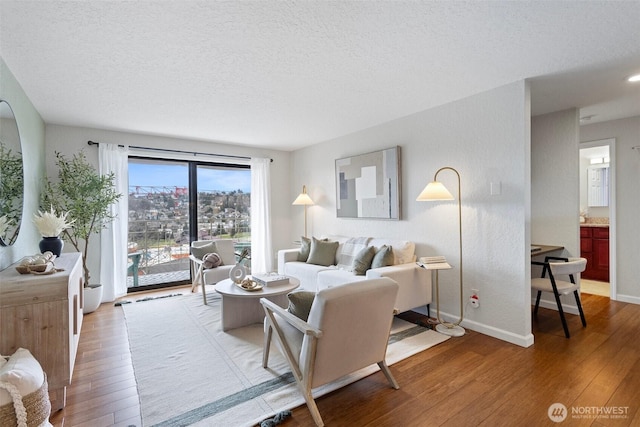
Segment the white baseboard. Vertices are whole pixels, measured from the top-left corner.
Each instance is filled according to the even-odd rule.
[[[576,304],[571,304],[563,303],[562,305],[564,313],[575,315],[580,315]],[[557,305],[555,300],[547,300],[541,299],[539,306],[543,308],[558,311]],[[535,306],[535,298],[532,298],[532,303],[531,301],[532,306]]]
[[[640,305],[640,297],[627,295],[623,295],[618,293],[617,296],[616,301],[618,301],[635,304]]]
[[[615,300],[617,301],[635,304],[640,305],[640,297],[628,295],[618,294]],[[541,299],[540,306],[545,308],[557,311],[557,306],[555,300],[547,300]],[[578,315],[579,314],[576,304],[568,304],[563,301],[563,310],[567,313]],[[531,304],[535,306],[535,298],[532,298]]]
[[[505,330],[467,319],[463,319],[461,326],[480,333],[523,347],[528,347],[534,344],[534,334],[523,335],[519,335]],[[617,294],[617,301],[640,305],[640,297]],[[540,306],[544,308],[557,311],[557,306],[555,300],[549,300],[541,299]],[[563,311],[568,314],[575,315],[580,315],[576,305],[563,303]],[[441,318],[446,321],[457,321],[459,317],[440,311]],[[426,307],[420,307],[412,310],[420,313],[426,316],[427,312]],[[431,307],[431,316],[435,317],[434,307]],[[535,298],[531,298],[532,310],[535,303]]]
[[[533,334],[524,335],[520,335],[471,320],[463,319],[461,326],[474,331],[526,348],[534,344],[534,338]],[[440,316],[443,320],[453,322],[457,321],[459,317],[440,311]],[[411,310],[426,315],[426,307],[421,307]],[[435,317],[435,313],[433,307],[431,307],[431,313],[432,317]]]
[[[627,295],[618,294],[616,301],[635,304],[640,305],[640,297]],[[565,313],[576,315],[580,315],[577,306],[574,304],[563,303],[563,309]],[[557,306],[555,300],[547,300],[541,299],[540,303],[540,307],[541,307],[557,311]],[[535,305],[535,298],[532,298],[531,306]]]
[[[530,333],[526,335],[520,335],[507,331],[470,320],[463,320],[461,325],[464,327],[472,330],[522,347],[529,347],[534,344],[534,335]]]

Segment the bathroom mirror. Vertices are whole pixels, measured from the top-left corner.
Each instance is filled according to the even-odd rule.
[[[21,144],[16,120],[13,111],[8,102],[0,99],[0,245],[5,246],[12,245],[17,239],[22,218],[24,187],[23,162]]]

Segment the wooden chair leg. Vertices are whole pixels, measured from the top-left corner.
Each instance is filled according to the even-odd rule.
[[[577,305],[581,319],[583,327],[586,327],[586,318],[585,318],[578,291],[576,290],[575,289],[574,293]]]
[[[196,291],[199,284],[201,283],[202,279],[202,271],[200,266],[197,267],[197,268],[193,265],[193,261],[191,264],[192,264],[191,271],[193,275],[193,280],[191,288],[192,293]]]
[[[267,368],[270,349],[271,340],[272,338],[273,330],[271,326],[268,326],[268,328],[267,332],[264,337],[263,356],[263,368]]]
[[[207,300],[205,285],[204,279],[202,276],[201,282],[204,305],[208,305]]]
[[[379,362],[378,361],[378,365],[384,374],[391,385],[394,389],[399,389],[399,386],[397,382],[393,376],[385,361],[384,360]]]
[[[318,427],[323,427],[324,423],[322,419],[316,404],[311,393],[311,389],[307,390],[303,390],[303,394],[307,405],[310,412],[315,422]],[[305,387],[301,384],[298,385],[302,388]]]

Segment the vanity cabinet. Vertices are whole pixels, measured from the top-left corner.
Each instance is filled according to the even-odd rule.
[[[83,281],[81,253],[64,253],[54,261],[55,267],[62,270],[49,275],[19,274],[15,268],[17,263],[0,272],[0,354],[11,355],[20,347],[28,349],[40,363],[47,376],[50,396],[53,410],[64,408],[66,398],[66,387],[71,381],[83,317]]]
[[[580,240],[581,256],[587,259],[587,263],[586,270],[581,274],[581,278],[609,282],[609,226],[600,226],[596,227],[590,226],[580,226]]]

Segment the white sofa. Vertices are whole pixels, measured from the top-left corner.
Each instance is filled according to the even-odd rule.
[[[349,247],[350,238],[346,236],[327,236],[326,240],[339,242],[334,264],[330,266],[324,266],[312,264],[298,260],[299,249],[287,249],[278,251],[278,274],[288,275],[297,278],[301,283],[300,288],[317,292],[322,289],[329,288],[341,284],[383,277],[390,278],[400,284],[395,307],[398,312],[407,311],[414,308],[423,307],[431,303],[432,299],[432,287],[430,271],[420,268],[416,263],[415,246],[414,242],[401,240],[374,238],[357,238],[361,241],[365,241],[367,246],[372,246],[378,249],[384,245],[391,246],[394,256],[394,265],[368,269],[365,275],[356,275],[350,270],[349,265],[344,264],[345,259],[349,259],[349,255],[342,253],[344,249]]]

